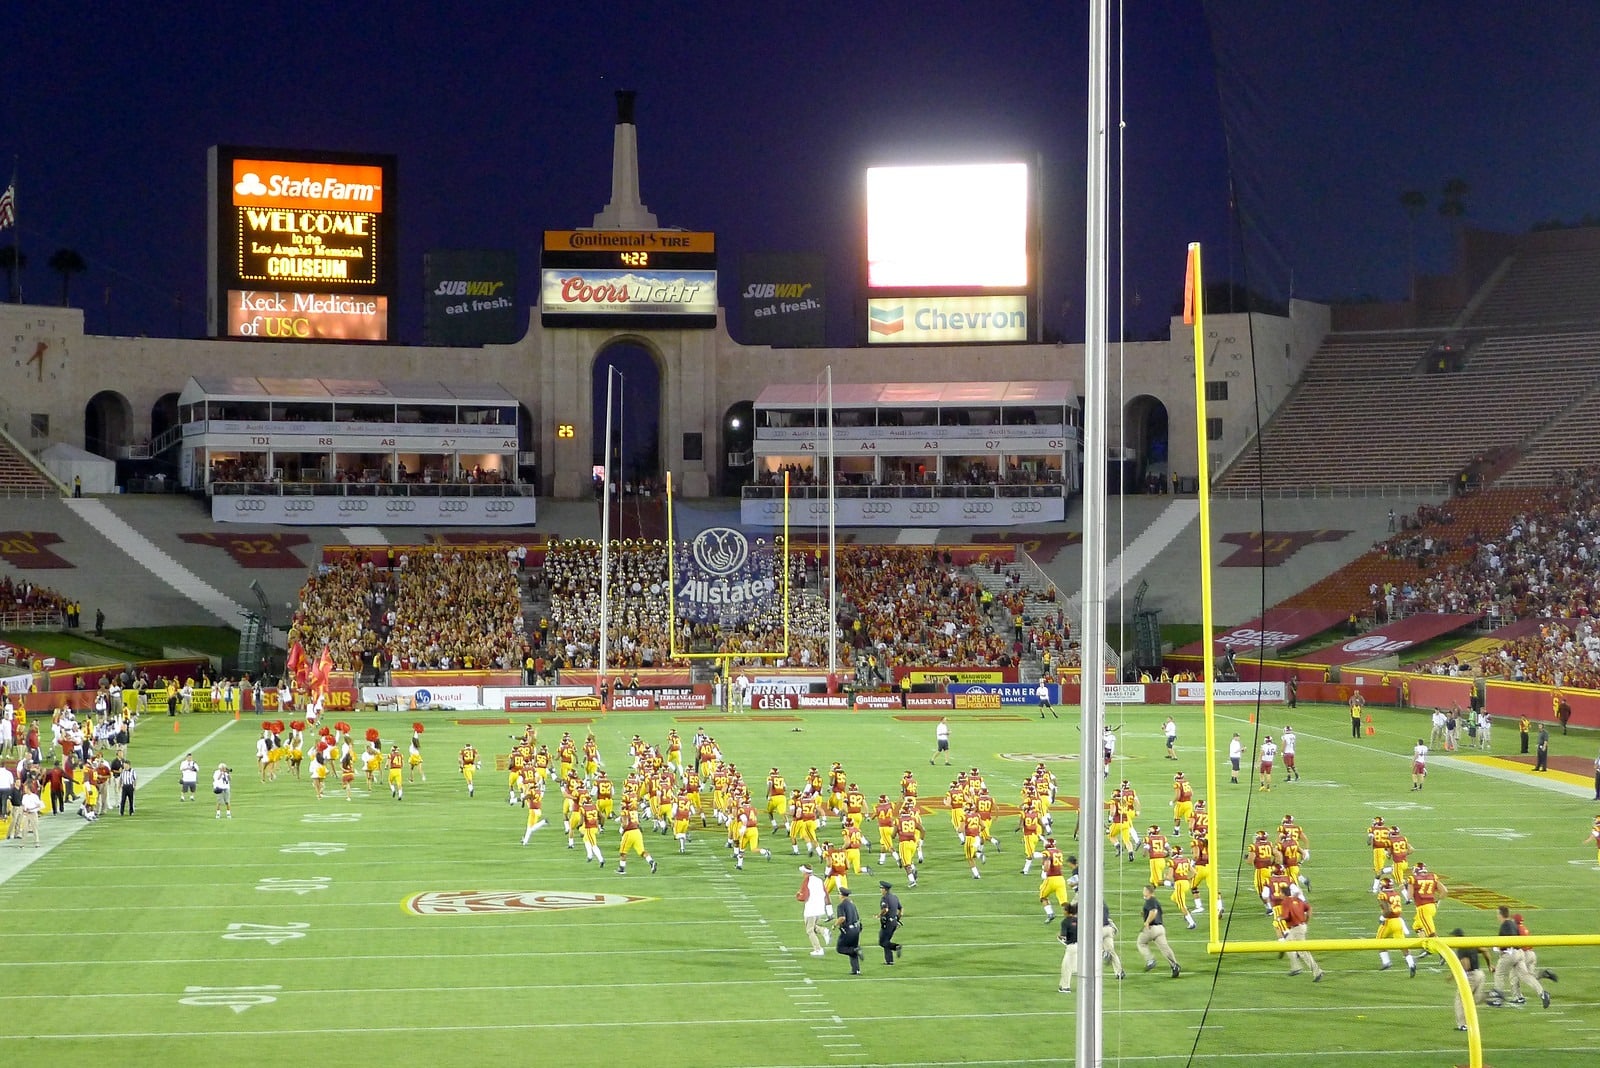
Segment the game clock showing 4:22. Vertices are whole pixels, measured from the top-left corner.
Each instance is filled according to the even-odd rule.
[[[708,232],[680,231],[546,231],[540,267],[555,269],[716,270],[715,234]]]

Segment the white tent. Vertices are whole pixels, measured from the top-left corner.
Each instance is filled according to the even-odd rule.
[[[40,463],[70,491],[74,488],[74,478],[81,478],[81,488],[84,495],[115,493],[115,463],[110,460],[66,443],[56,443],[39,452]]]

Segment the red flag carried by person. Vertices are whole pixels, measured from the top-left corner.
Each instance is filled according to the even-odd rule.
[[[311,675],[310,688],[316,696],[325,698],[328,690],[329,678],[333,668],[330,648],[325,645],[320,654]]]
[[[310,667],[307,656],[301,642],[297,638],[291,645],[286,661],[286,672],[294,681],[296,687],[302,690],[307,688]]]

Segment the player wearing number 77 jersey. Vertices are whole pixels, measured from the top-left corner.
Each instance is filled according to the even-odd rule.
[[[1410,874],[1408,882],[1409,895],[1414,907],[1413,925],[1419,935],[1434,937],[1437,933],[1435,918],[1438,900],[1447,895],[1447,889],[1434,873],[1419,860]]]

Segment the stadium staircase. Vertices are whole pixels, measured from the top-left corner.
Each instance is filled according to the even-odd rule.
[[[25,450],[7,433],[0,429],[0,496],[45,497],[64,495],[67,490],[46,472],[29,453]]]
[[[129,557],[173,589],[227,626],[238,627],[247,610],[204,581],[110,510],[103,501],[95,498],[69,499],[64,502],[69,509]],[[283,638],[275,633],[275,640],[281,643]]]

